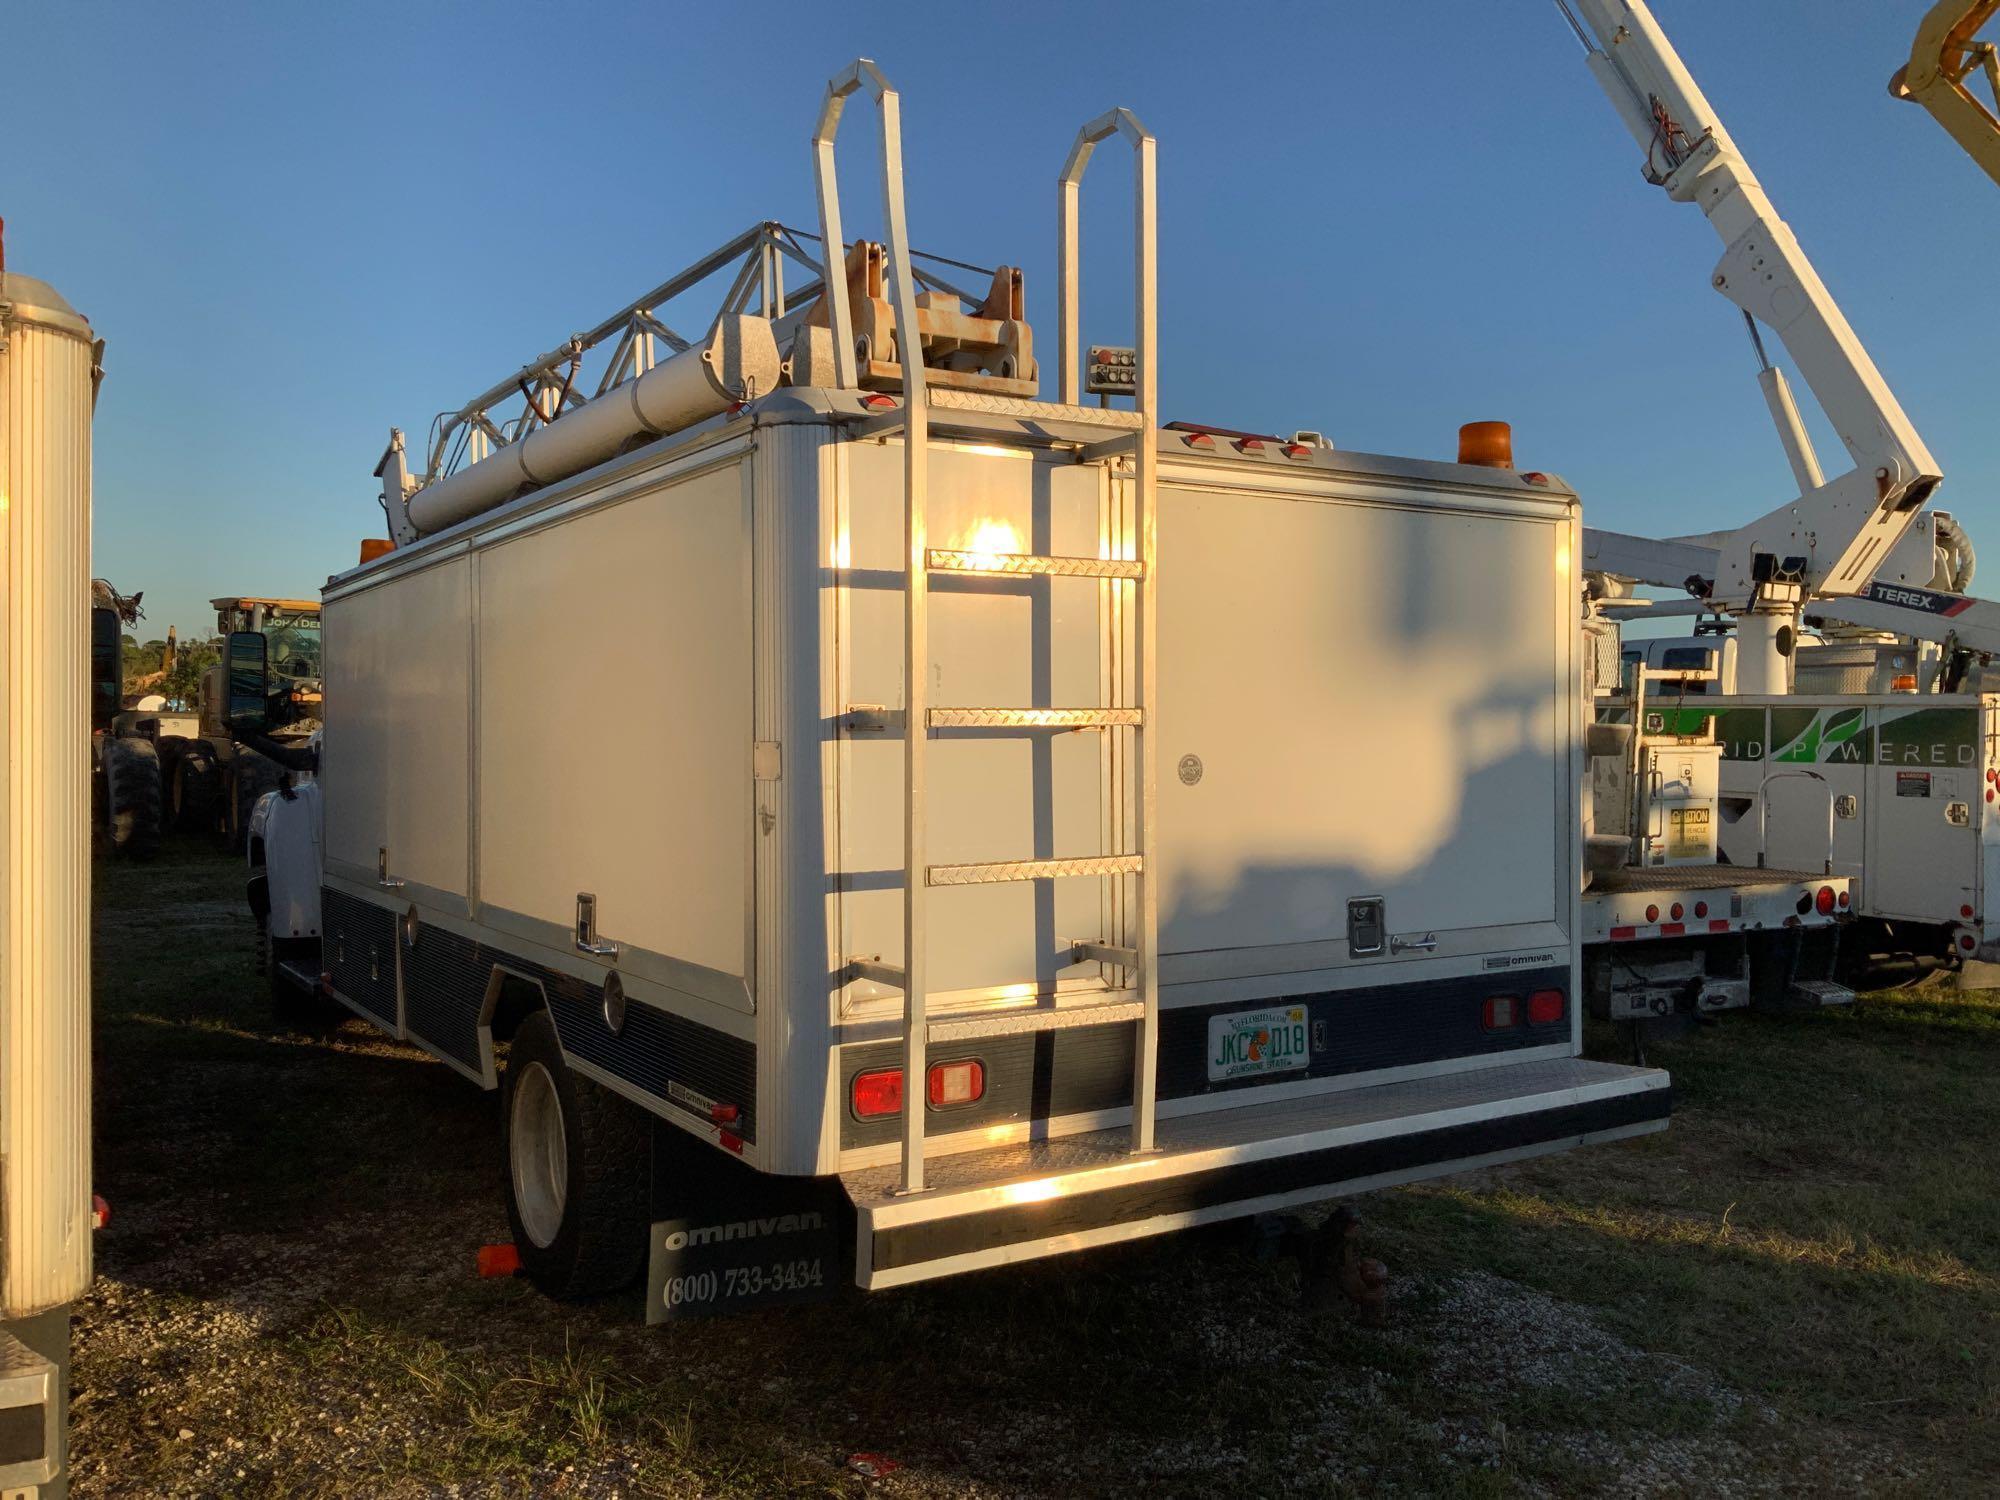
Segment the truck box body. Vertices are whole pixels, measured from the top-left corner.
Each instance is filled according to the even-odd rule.
[[[2000,819],[1996,819],[1995,778],[2000,772],[2000,694],[1897,694],[1728,697],[1705,702],[1723,746],[1721,848],[1732,861],[1755,862],[1761,804],[1769,863],[1792,864],[1826,843],[1828,798],[1832,803],[1833,870],[1852,879],[1854,911],[1860,916],[1939,933],[1942,946],[1962,958],[2000,956],[1990,934],[2000,934],[2000,914],[1987,909],[2000,874]]]
[[[785,390],[718,424],[659,441],[330,581],[325,597],[323,972],[341,1000],[491,1087],[494,1025],[511,987],[541,992],[572,1066],[769,1174],[844,1176],[860,1225],[858,1280],[876,1286],[1665,1125],[1665,1074],[1580,1061],[1581,714],[1576,608],[1577,501],[1564,487],[1498,470],[1161,434],[1158,570],[1161,1153],[1136,1160],[1105,1144],[1131,1107],[1134,1027],[1099,1023],[939,1041],[939,1021],[1118,999],[1127,971],[1075,949],[1125,940],[1129,883],[1117,875],[934,886],[927,919],[932,1062],[977,1061],[978,1097],[926,1109],[934,1190],[900,1203],[880,1180],[898,1158],[899,1117],[857,1108],[856,1077],[898,1065],[904,998],[854,965],[902,963],[902,457],[897,436],[854,438],[852,395]],[[967,403],[932,417],[929,544],[1002,554],[1130,557],[1130,461],[1079,454],[1105,432],[1044,403]],[[1128,733],[964,724],[929,728],[929,856],[935,864],[1092,858],[1125,848],[1135,762]],[[1098,577],[937,577],[930,592],[931,705],[1059,707],[1132,701],[1128,586]],[[578,896],[588,893],[605,955],[579,951]],[[1060,1181],[1067,1209],[1032,1212],[1027,1181]],[[1515,997],[1515,1023],[1491,1026],[1493,996]]]

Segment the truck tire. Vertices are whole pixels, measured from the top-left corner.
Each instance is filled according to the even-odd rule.
[[[562,1301],[620,1290],[637,1277],[646,1251],[650,1185],[650,1119],[635,1105],[567,1068],[548,1012],[538,1011],[522,1022],[511,1043],[503,1089],[508,1220],[527,1275],[541,1291]]]
[[[251,814],[258,800],[265,794],[278,789],[284,772],[275,762],[249,748],[239,747],[233,759],[233,819],[226,832],[225,844],[232,853],[244,850]]]
[[[172,826],[179,832],[197,834],[215,832],[218,826],[217,807],[221,777],[213,751],[205,742],[193,741],[183,749],[173,769],[169,802]]]
[[[162,789],[157,752],[151,741],[135,738],[107,738],[101,748],[105,820],[103,832],[110,850],[120,857],[142,860],[151,858],[158,852],[162,818]]]

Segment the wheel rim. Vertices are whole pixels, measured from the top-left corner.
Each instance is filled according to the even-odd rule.
[[[553,1078],[542,1063],[530,1061],[522,1069],[514,1088],[510,1118],[509,1147],[515,1202],[523,1229],[536,1247],[546,1249],[554,1242],[562,1222],[566,1201],[567,1158],[565,1133],[560,1102]]]

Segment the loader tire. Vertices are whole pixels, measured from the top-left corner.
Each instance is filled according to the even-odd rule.
[[[161,780],[163,789],[171,788],[181,758],[192,741],[188,737],[176,735],[161,735],[154,741],[160,762]],[[167,826],[172,826],[169,818]]]
[[[218,827],[217,808],[221,776],[212,750],[205,742],[193,741],[183,749],[174,767],[170,783],[171,793],[169,800],[172,827],[178,832],[193,834],[213,834]]]
[[[116,856],[137,860],[151,859],[159,850],[162,816],[162,791],[158,755],[151,741],[137,738],[109,738],[102,746],[104,841]]]
[[[635,1105],[567,1068],[548,1012],[540,1010],[522,1022],[511,1043],[503,1092],[508,1217],[525,1271],[538,1288],[555,1299],[570,1300],[616,1291],[630,1284],[640,1272],[646,1252],[651,1169],[649,1117]]]
[[[265,794],[279,788],[283,774],[281,768],[268,758],[247,748],[239,747],[233,760],[233,819],[226,833],[226,844],[231,852],[240,853],[244,849],[251,815],[259,799]]]

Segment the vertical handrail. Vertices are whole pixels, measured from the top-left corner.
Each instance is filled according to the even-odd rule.
[[[1137,950],[1143,1012],[1135,1039],[1132,1148],[1137,1153],[1154,1149],[1159,1013],[1158,865],[1156,844],[1157,746],[1154,720],[1157,680],[1157,404],[1158,400],[1156,140],[1131,111],[1118,107],[1082,127],[1059,176],[1059,377],[1061,401],[1074,406],[1080,400],[1079,184],[1096,146],[1116,134],[1128,139],[1135,151],[1135,404],[1142,423],[1135,437],[1136,542],[1143,576],[1138,582],[1137,681],[1141,723],[1134,731],[1139,752],[1136,842],[1140,858]]]
[[[904,384],[905,576],[905,792],[903,1125],[901,1191],[913,1194],[924,1190],[924,1106],[926,1097],[927,947],[926,691],[928,674],[927,503],[928,399],[905,212],[899,95],[872,61],[863,57],[830,82],[813,138],[825,264],[822,278],[833,317],[837,382],[850,389],[858,380],[846,281],[833,147],[847,96],[864,89],[881,110],[884,213],[899,363]]]

